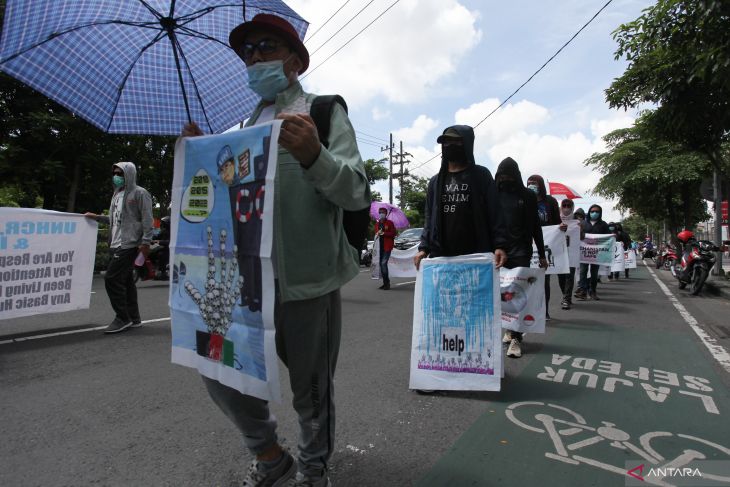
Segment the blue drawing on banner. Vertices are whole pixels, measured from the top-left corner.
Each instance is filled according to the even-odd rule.
[[[180,205],[180,212],[170,297],[172,312],[173,346],[195,351],[200,360],[209,360],[264,381],[267,377],[264,347],[265,332],[262,314],[262,274],[260,253],[262,230],[263,203],[272,126],[266,125],[213,137],[186,141],[186,154]]]
[[[419,343],[423,354],[418,364],[419,369],[442,370],[452,372],[466,372],[492,375],[494,370],[492,362],[491,341],[494,319],[493,298],[493,263],[455,263],[440,265],[424,265],[422,287],[422,316],[421,335]]]

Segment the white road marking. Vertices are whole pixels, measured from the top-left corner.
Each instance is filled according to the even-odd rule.
[[[715,360],[730,374],[730,353],[722,346],[717,343],[717,339],[711,337],[699,323],[679,301],[669,289],[658,277],[649,265],[646,267],[660,288],[669,299],[687,324],[689,325],[709,351]]]
[[[86,328],[66,331],[23,337],[7,340],[0,341],[0,345],[15,343],[32,340],[47,338],[66,335],[103,330],[107,328],[107,325],[99,326],[100,327]],[[169,317],[165,318],[161,318],[142,321],[142,324],[147,324],[165,321],[170,321]]]
[[[408,282],[404,282],[396,284],[396,286],[401,286],[409,284],[412,284],[416,282],[417,281],[406,281]]]

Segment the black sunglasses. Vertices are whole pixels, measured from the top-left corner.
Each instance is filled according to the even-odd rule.
[[[246,42],[240,45],[236,51],[243,59],[244,61],[249,62],[253,57],[256,51],[257,51],[264,56],[274,53],[284,44],[275,40],[266,38],[254,43],[250,43]]]

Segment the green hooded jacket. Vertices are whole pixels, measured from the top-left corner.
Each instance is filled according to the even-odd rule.
[[[304,169],[287,150],[279,146],[275,189],[273,247],[282,302],[315,298],[336,290],[359,273],[359,257],[356,250],[349,245],[342,224],[343,209],[353,211],[366,207],[371,201],[369,184],[355,138],[355,133],[345,110],[337,104],[332,112],[328,149],[321,147],[321,153],[310,168]],[[308,112],[316,95],[305,93],[299,83],[295,82],[277,96],[274,106],[276,115],[282,112]],[[265,106],[259,103],[245,126],[254,126]]]

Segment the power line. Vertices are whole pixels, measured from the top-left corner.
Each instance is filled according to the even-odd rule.
[[[369,27],[378,20],[394,6],[401,0],[395,0],[392,4],[379,15],[369,23],[365,27],[352,37],[348,41],[335,51],[331,54],[315,67],[302,76],[302,79],[313,73],[317,69],[340,51],[356,38]]]
[[[321,25],[321,26],[304,41],[305,44],[310,41],[311,41],[312,36],[313,37],[334,18],[334,16],[342,10],[350,1],[351,0],[346,0],[322,25]]]
[[[375,0],[371,0],[361,9],[333,34],[317,48],[314,51],[310,52],[310,56],[311,56],[321,49],[325,45],[348,25],[364,11],[368,6],[372,4]]]
[[[386,143],[388,142],[388,140],[375,136],[369,134],[358,130],[355,130],[355,132],[359,134],[381,142]]]
[[[514,91],[501,103],[472,128],[476,128],[484,122],[511,99],[527,84],[551,62],[566,47],[606,8],[611,4],[613,0],[608,0],[577,32],[554,53],[548,60]],[[417,169],[430,162],[440,156],[440,153],[430,159],[412,169],[413,170]]]

